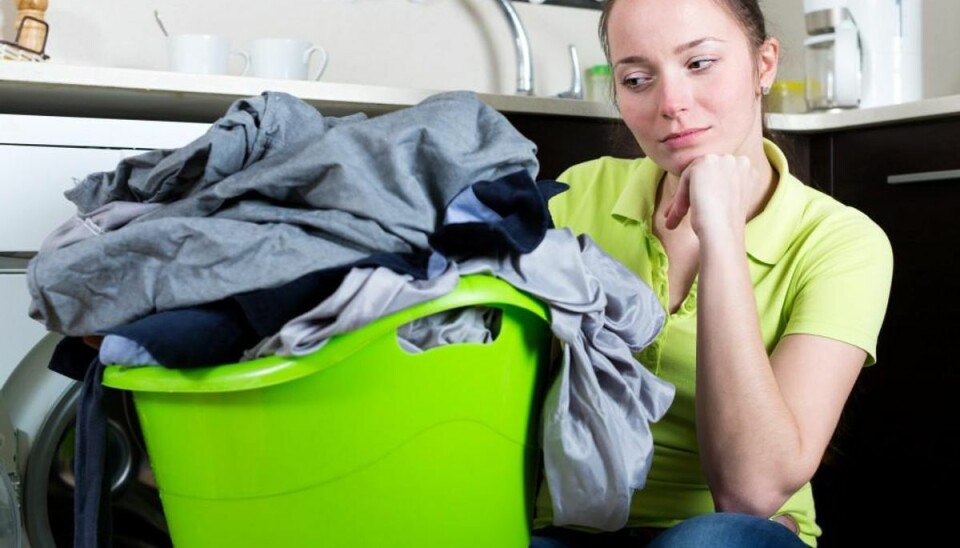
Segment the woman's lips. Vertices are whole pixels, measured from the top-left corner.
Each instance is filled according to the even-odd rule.
[[[680,132],[668,134],[668,136],[661,140],[662,143],[675,148],[686,146],[694,142],[701,135],[709,129],[709,127],[704,128],[699,128],[684,130]]]

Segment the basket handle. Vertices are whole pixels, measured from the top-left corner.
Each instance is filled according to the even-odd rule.
[[[336,356],[350,354],[387,334],[394,333],[402,326],[420,318],[455,309],[474,306],[507,307],[523,310],[550,324],[550,312],[546,304],[517,289],[505,281],[490,275],[476,274],[461,277],[455,289],[440,297],[395,312],[377,319],[353,331],[336,335],[329,339],[321,351],[326,351],[336,363]]]

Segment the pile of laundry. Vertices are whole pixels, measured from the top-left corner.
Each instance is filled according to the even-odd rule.
[[[440,92],[414,106],[379,116],[328,117],[291,95],[271,92],[238,101],[201,137],[179,149],[153,151],[125,159],[113,171],[90,174],[65,194],[78,212],[49,236],[27,269],[32,317],[63,336],[49,368],[83,382],[77,421],[75,547],[105,546],[110,534],[104,467],[105,414],[101,408],[103,364],[184,368],[215,366],[270,355],[302,355],[317,351],[331,336],[356,329],[380,317],[451,292],[462,275],[484,273],[503,279],[549,305],[552,331],[564,348],[542,411],[544,464],[558,524],[578,524],[611,530],[625,524],[632,491],[643,487],[653,450],[648,424],[660,419],[673,399],[674,387],[651,374],[632,356],[654,340],[666,318],[659,300],[645,283],[595,245],[589,237],[554,228],[546,204],[567,186],[552,180],[537,180],[536,146],[472,92]],[[82,342],[89,336],[103,337],[98,350]]]

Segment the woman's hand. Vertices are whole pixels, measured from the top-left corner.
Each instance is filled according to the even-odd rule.
[[[675,229],[689,212],[691,219],[691,226],[701,241],[709,233],[742,234],[746,223],[747,211],[747,201],[756,182],[757,173],[746,156],[707,154],[691,162],[681,174],[677,192],[665,211],[665,226],[669,229]]]

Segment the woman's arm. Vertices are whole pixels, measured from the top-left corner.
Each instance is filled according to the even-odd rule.
[[[789,335],[781,340],[769,358],[763,343],[745,245],[745,227],[751,208],[762,208],[763,178],[745,157],[707,155],[692,163],[682,174],[677,194],[666,211],[667,227],[676,226],[687,213],[700,244],[699,261],[696,421],[702,466],[718,510],[743,512],[763,516],[771,515],[814,474],[866,356],[865,351],[848,343],[813,335]]]
[[[701,242],[701,265],[698,298],[698,326],[696,418],[702,465],[718,510],[743,512],[763,516],[771,515],[814,474],[839,419],[840,413],[865,360],[865,351],[846,343],[813,335],[790,335],[782,339],[768,359],[761,338],[754,296],[742,242],[734,245]]]

